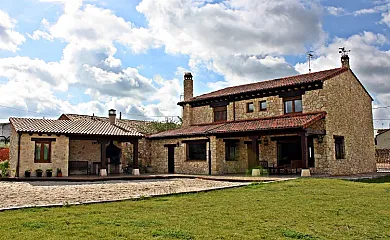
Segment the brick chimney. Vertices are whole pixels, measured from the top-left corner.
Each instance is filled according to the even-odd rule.
[[[349,60],[349,56],[347,55],[342,55],[341,58],[342,67],[345,68],[350,68]]]
[[[193,98],[193,77],[191,73],[190,72],[186,72],[184,75],[184,101],[187,101]]]
[[[114,125],[116,122],[116,110],[114,109],[110,109],[109,112],[109,120],[110,124]]]

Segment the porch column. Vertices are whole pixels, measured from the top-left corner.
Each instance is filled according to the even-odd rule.
[[[101,144],[101,169],[107,169],[107,163],[106,150],[106,146],[108,143],[108,141],[106,140],[102,140],[98,142]]]
[[[135,140],[132,142],[133,146],[133,169],[139,169],[138,154],[138,140],[139,139]]]
[[[251,136],[250,138],[252,141],[252,150],[255,154],[255,160],[257,164],[259,161],[259,149],[258,142],[259,136]]]
[[[308,133],[305,131],[300,134],[301,138],[301,142],[302,158],[302,169],[304,169],[308,168]]]

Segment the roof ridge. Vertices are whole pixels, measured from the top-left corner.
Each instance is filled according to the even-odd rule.
[[[346,68],[340,67],[342,68],[336,68],[325,70],[315,72],[300,74],[284,77],[259,81],[251,83],[243,84],[240,85],[227,87],[217,90],[194,97],[189,101],[194,100],[195,100],[199,97],[213,93],[224,90],[231,89],[238,87],[242,87],[246,86],[255,85],[260,83],[276,81],[282,80],[299,77],[302,76],[307,76],[316,74],[338,70],[344,70],[348,68]]]

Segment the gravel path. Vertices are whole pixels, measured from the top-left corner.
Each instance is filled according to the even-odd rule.
[[[125,181],[87,182],[76,183],[68,182],[0,182],[0,210],[37,206],[52,206],[70,204],[75,204],[121,200],[151,196],[171,194],[174,193],[193,192],[231,187],[248,185],[250,183],[240,183],[217,181],[194,179],[172,179],[168,180]]]

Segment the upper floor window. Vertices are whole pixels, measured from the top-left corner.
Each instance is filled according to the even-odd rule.
[[[345,148],[344,137],[342,136],[334,136],[335,146],[335,153],[336,159],[344,159],[345,157]]]
[[[260,111],[266,111],[267,109],[267,103],[264,99],[264,101],[260,101],[259,105],[260,109]]]
[[[222,106],[224,107],[215,107],[214,110],[214,122],[227,121],[227,106]]]
[[[249,102],[251,103],[247,103],[247,113],[255,112],[254,111],[254,106],[253,102]]]
[[[51,142],[49,141],[35,141],[35,155],[34,162],[37,163],[50,163],[51,161]]]
[[[296,98],[289,98],[284,100],[284,113],[286,114],[293,113],[297,113],[302,112],[302,98],[300,97]]]

